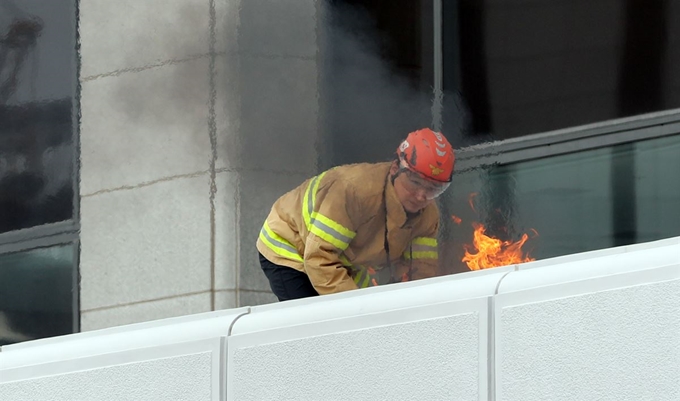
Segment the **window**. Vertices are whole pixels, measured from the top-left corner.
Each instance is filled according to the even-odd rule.
[[[74,243],[48,248],[35,249],[29,251],[0,255],[0,346],[22,341],[71,333],[77,330],[78,313],[76,295],[71,289],[77,288],[77,276],[73,267],[76,263],[77,247]]]
[[[489,236],[515,241],[533,228],[539,236],[526,244],[533,257],[543,258],[647,241],[680,235],[678,215],[673,209],[680,201],[680,189],[667,174],[680,170],[679,159],[680,107],[680,19],[679,2],[628,0],[561,0],[549,1],[527,0],[432,0],[408,1],[334,0],[325,8],[321,36],[321,118],[323,129],[319,168],[350,162],[390,160],[399,141],[412,129],[427,126],[442,130],[459,151],[453,184],[439,201],[442,219],[440,256],[447,273],[467,271],[462,261],[464,245],[472,243],[472,220],[485,224]],[[469,196],[475,196],[476,210],[470,209]]]
[[[74,255],[78,237],[78,195],[76,166],[78,129],[76,29],[76,1],[0,0],[0,343],[67,333],[77,329],[77,286],[75,280],[77,259]]]
[[[525,232],[530,238],[525,247],[532,257],[540,259],[680,236],[680,213],[676,212],[680,201],[680,180],[672,178],[671,171],[680,171],[680,136],[676,130],[675,135],[548,157],[471,169],[456,175],[454,181],[455,191],[446,192],[442,209],[447,213],[442,257],[448,272],[459,272],[468,270],[461,260],[464,254],[463,244],[472,245],[473,221],[487,226],[487,235],[516,242]],[[459,226],[451,223],[451,214],[461,218],[462,222]],[[475,210],[468,204],[472,194]]]
[[[433,48],[433,17],[431,0],[412,0],[395,2],[391,0],[338,0],[327,2],[326,15],[320,40],[323,52],[320,88],[323,98],[321,104],[321,123],[324,130],[318,163],[322,169],[339,164],[376,160],[389,160],[406,132],[432,124]]]
[[[443,53],[443,86],[445,99],[460,95],[472,118],[462,139],[467,144],[499,140],[613,119],[680,107],[680,71],[677,67],[680,53],[680,21],[677,2],[628,0],[621,1],[603,0],[592,1],[557,0],[547,1],[525,0],[489,1],[465,0],[442,1]],[[454,109],[445,107],[445,126],[455,124],[458,116]]]

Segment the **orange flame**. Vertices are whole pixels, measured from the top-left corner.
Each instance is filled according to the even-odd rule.
[[[465,249],[465,255],[462,260],[466,263],[471,270],[477,270],[509,265],[527,262],[535,260],[528,255],[523,256],[522,247],[528,238],[528,234],[523,234],[521,239],[515,242],[505,241],[485,235],[486,228],[481,223],[473,223],[474,230],[473,239],[473,247],[469,245],[464,245]],[[537,231],[532,229],[535,234],[538,235]],[[478,251],[472,254],[470,251]]]
[[[458,225],[460,225],[462,221],[463,220],[459,217],[454,215],[451,215],[451,218],[454,223]]]

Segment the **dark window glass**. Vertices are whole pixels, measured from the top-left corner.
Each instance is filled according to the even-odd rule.
[[[507,0],[503,1],[447,0],[443,2],[443,72],[445,96],[444,117],[444,132],[459,123],[461,113],[451,102],[461,97],[470,118],[462,136],[455,139],[459,146],[491,140],[497,140],[680,107],[680,2],[660,0]]]
[[[453,182],[454,190],[447,192],[442,200],[444,214],[443,241],[442,246],[444,265],[449,272],[467,271],[467,266],[461,262],[464,254],[464,244],[472,245],[473,221],[487,226],[487,235],[506,241],[518,241],[525,232],[529,237],[524,249],[534,258],[540,259],[680,236],[680,181],[676,176],[680,169],[680,135],[666,137],[500,166],[495,166],[464,172],[456,175]],[[452,216],[460,218],[462,223],[456,224]],[[470,205],[471,194],[474,210]]]
[[[75,1],[15,0],[0,0],[0,233],[73,218],[74,192],[74,99],[76,88],[76,14]]]
[[[68,245],[11,254],[0,255],[0,346],[22,341],[73,333],[77,327],[76,302],[75,296],[76,292],[74,276],[75,268],[75,245]]]
[[[680,1],[636,0],[487,0],[428,0],[412,1],[332,0],[324,11],[320,32],[321,141],[319,169],[342,163],[390,160],[400,139],[413,129],[426,126],[441,129],[457,149],[492,140],[500,140],[680,107]],[[525,232],[531,237],[524,249],[538,259],[654,240],[680,235],[680,185],[671,172],[680,171],[680,136],[661,138],[608,147],[596,141],[589,142],[594,148],[579,151],[578,141],[558,145],[575,153],[540,158],[541,147],[526,153],[532,159],[505,165],[486,165],[468,171],[458,170],[451,187],[439,201],[443,218],[440,253],[446,273],[468,271],[463,261],[464,244],[472,244],[473,222],[483,223],[489,236],[517,242]],[[443,98],[434,95],[433,87],[438,79],[434,47],[435,3],[441,4]],[[569,137],[554,135],[560,143]],[[515,140],[513,146],[521,148],[523,142]]]

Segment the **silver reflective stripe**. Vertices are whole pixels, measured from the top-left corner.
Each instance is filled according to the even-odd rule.
[[[437,246],[419,245],[412,245],[412,249],[411,247],[412,252],[429,252],[433,251],[437,252],[438,248]]]
[[[313,226],[330,235],[345,244],[349,244],[353,239],[342,234],[318,220],[313,220]]]
[[[298,254],[298,250],[293,247],[289,244],[282,242],[271,237],[263,227],[261,230],[261,234],[265,236],[272,244],[276,246],[284,249],[295,254]]]

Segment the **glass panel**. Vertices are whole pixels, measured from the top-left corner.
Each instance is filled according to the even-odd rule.
[[[486,226],[488,235],[504,240],[518,241],[524,233],[530,235],[524,249],[533,257],[538,259],[666,238],[680,235],[680,215],[677,211],[680,200],[680,181],[676,176],[680,169],[680,135],[512,164],[464,172],[456,175],[451,188],[442,201],[443,225],[443,264],[447,273],[466,271],[467,267],[461,260],[464,254],[463,244],[472,244],[472,222],[480,222]],[[478,194],[473,199],[474,211],[468,202],[472,193]],[[452,215],[462,219],[461,224],[456,224]]]
[[[680,235],[680,176],[680,135],[653,141],[640,142],[635,144],[636,158],[635,162],[636,206],[638,238],[639,243],[677,235]]]
[[[74,286],[74,245],[68,245],[0,256],[0,346],[28,340],[73,333],[77,317],[74,313],[75,295],[77,290]]]
[[[548,1],[509,0],[505,1],[444,0],[443,5],[443,46],[445,103],[443,132],[450,134],[461,120],[460,105],[446,103],[457,100],[460,94],[471,119],[463,131],[465,135],[455,139],[459,146],[485,141],[503,139],[634,115],[680,107],[680,1],[601,0],[597,1],[552,0]]]
[[[73,110],[76,81],[76,19],[75,1],[13,0],[0,0],[0,233],[43,224],[67,220],[73,217],[74,192],[73,188],[74,176]]]

